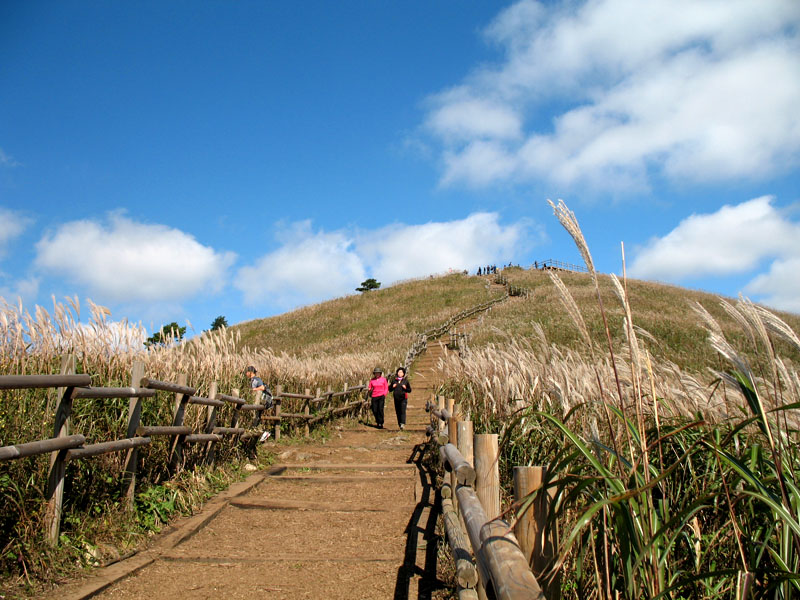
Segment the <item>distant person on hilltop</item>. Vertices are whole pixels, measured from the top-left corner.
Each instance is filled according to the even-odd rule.
[[[371,409],[375,419],[377,428],[384,429],[384,414],[385,398],[388,391],[388,383],[380,367],[376,367],[373,371],[373,375],[368,385],[368,390],[367,394],[371,401]]]
[[[393,392],[394,404],[400,430],[404,430],[406,419],[406,412],[408,395],[412,390],[404,368],[400,366],[397,370],[391,382],[389,383],[388,390]]]

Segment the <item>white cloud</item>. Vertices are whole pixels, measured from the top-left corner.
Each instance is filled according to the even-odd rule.
[[[7,167],[11,168],[19,166],[20,164],[14,157],[9,155],[0,147],[0,167]]]
[[[443,182],[482,185],[498,180],[550,179],[558,183],[614,187],[645,186],[651,169],[676,179],[713,180],[734,176],[756,178],[797,165],[800,147],[800,72],[797,61],[800,47],[800,4],[793,0],[711,0],[700,2],[693,0],[598,0],[560,5],[521,1],[502,12],[486,30],[486,38],[503,49],[505,58],[494,65],[480,67],[452,91],[433,95],[425,125],[430,135],[440,143],[444,164]]]
[[[32,276],[27,278],[18,280],[6,285],[0,285],[0,304],[4,301],[12,306],[19,301],[24,305],[33,303],[39,291],[40,281],[38,277]]]
[[[312,233],[310,221],[306,221],[295,225],[280,248],[260,258],[254,265],[242,267],[239,271],[234,284],[244,295],[246,302],[250,304],[270,304],[291,305],[297,302],[307,303],[350,293],[365,277],[365,268],[360,258],[352,249],[352,240],[342,232],[327,233],[323,232]]]
[[[520,223],[504,226],[499,223],[497,213],[475,213],[464,219],[447,222],[433,222],[420,225],[390,225],[359,243],[359,249],[370,266],[371,272],[389,282],[445,271],[449,269],[472,269],[479,265],[511,259],[519,253],[521,246],[529,243],[526,237],[527,223]]]
[[[485,99],[465,97],[456,90],[444,95],[436,102],[437,106],[429,117],[427,126],[444,138],[456,140],[479,138],[518,138],[521,133],[521,123],[517,114],[508,106]]]
[[[692,278],[721,276],[753,273],[765,261],[772,261],[767,272],[755,275],[745,288],[746,293],[758,295],[760,301],[777,308],[800,312],[800,248],[800,223],[791,220],[773,205],[773,197],[765,196],[733,206],[727,204],[714,213],[690,216],[664,237],[654,239],[638,252],[629,272],[633,277],[667,280],[677,282]]]
[[[800,255],[784,260],[776,260],[771,266],[768,272],[757,276],[746,286],[745,291],[750,294],[760,294],[762,302],[780,309],[800,313],[800,278],[798,274],[800,270]]]
[[[286,306],[317,301],[350,293],[368,276],[374,276],[385,285],[404,279],[443,272],[449,269],[472,269],[479,265],[508,260],[519,254],[520,249],[531,242],[528,235],[530,228],[526,222],[505,226],[500,224],[497,213],[477,213],[460,220],[412,225],[397,223],[370,232],[360,231],[313,232],[309,221],[297,224],[291,228],[281,247],[239,270],[234,285],[244,293],[246,303],[255,304],[277,304]]]
[[[20,235],[28,225],[30,220],[16,212],[0,207],[0,257],[2,257],[9,242]]]
[[[106,223],[89,220],[74,221],[62,225],[53,233],[45,235],[36,245],[36,266],[86,286],[100,301],[157,302],[177,301],[204,292],[217,292],[224,282],[227,270],[234,260],[232,253],[218,253],[208,246],[204,246],[187,233],[164,225],[138,223],[120,214],[111,214]]]
[[[662,279],[675,281],[690,278],[745,273],[755,268],[763,259],[796,255],[800,256],[800,225],[786,219],[772,204],[773,197],[764,196],[734,206],[726,205],[713,214],[692,215],[684,220],[666,236],[653,239],[637,255],[630,269],[630,274],[636,277]]]

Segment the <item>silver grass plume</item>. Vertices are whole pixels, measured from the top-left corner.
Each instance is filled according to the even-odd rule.
[[[557,205],[548,199],[547,201],[553,209],[555,215],[563,226],[571,236],[576,244],[593,279],[596,280],[596,274],[592,258],[586,242],[574,213],[568,208],[562,199],[558,199]]]
[[[572,319],[579,331],[584,341],[591,350],[592,346],[592,341],[583,318],[575,301],[568,289],[554,271],[548,269],[548,274],[559,293],[559,296],[568,314]]]

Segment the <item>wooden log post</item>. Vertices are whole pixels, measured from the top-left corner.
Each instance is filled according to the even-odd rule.
[[[208,434],[213,433],[214,428],[217,426],[217,406],[207,406],[205,427],[204,428],[204,433]],[[205,451],[205,462],[212,465],[215,460],[216,454],[215,442],[211,441],[207,443]],[[210,383],[208,398],[213,400],[216,399],[218,386],[216,381]]]
[[[184,444],[186,435],[179,435],[173,437],[170,454],[169,465],[170,473],[174,475],[182,469],[184,458]],[[173,426],[182,426],[184,423],[186,407],[191,394],[176,392],[174,401]],[[177,375],[177,385],[187,386],[187,375],[182,373]]]
[[[127,510],[133,510],[135,494],[136,478],[138,467],[138,447],[133,447],[127,451],[123,475],[123,488]],[[141,423],[142,405],[143,399],[140,397],[129,399],[127,430],[126,437],[131,438],[137,436],[136,432]],[[134,361],[131,370],[131,387],[138,387],[144,375],[144,363],[140,361]]]
[[[304,437],[308,438],[310,435],[309,420],[305,418],[303,428]],[[310,403],[309,399],[305,399],[303,406],[303,415],[310,415]],[[304,394],[308,396],[311,392],[310,388],[304,388]]]
[[[304,437],[310,437],[310,428],[308,419],[305,420],[304,427]],[[304,409],[303,411],[306,416],[310,418],[310,401],[306,400],[304,405]],[[317,387],[316,389],[315,398],[319,398],[321,394],[321,388]]]
[[[494,519],[500,515],[500,496],[498,450],[498,434],[476,434],[474,438],[474,443],[476,482],[475,490],[488,519]]]
[[[241,404],[235,404],[234,409],[232,414],[230,426],[233,427],[237,427],[238,425],[239,418],[241,414]],[[237,398],[240,397],[240,393],[239,389],[233,389],[230,391],[230,395]]]
[[[280,440],[281,430],[281,399],[280,397],[283,392],[283,385],[277,385],[276,390],[277,394],[274,401],[275,409],[275,415],[277,418],[274,423],[274,431],[273,438],[276,442]]]
[[[514,527],[514,532],[523,553],[534,574],[543,585],[547,600],[558,600],[560,596],[560,577],[548,583],[541,580],[541,576],[554,556],[557,543],[556,530],[548,531],[547,524],[549,505],[554,491],[549,490],[544,494],[539,494],[536,499],[518,519]],[[546,476],[546,468],[537,466],[513,467],[514,503],[523,503],[527,497],[540,488]]]
[[[456,581],[461,588],[474,588],[478,580],[477,569],[473,561],[469,543],[465,536],[453,506],[452,497],[447,498],[443,497],[441,503],[447,538],[456,568]]]
[[[66,467],[66,449],[51,452],[48,479],[46,516],[47,538],[51,545],[57,545],[60,533],[60,525],[63,502],[64,482]],[[58,388],[57,395],[59,399],[54,420],[54,430],[53,438],[64,438],[69,436],[69,420],[71,413],[74,387]],[[75,374],[75,356],[70,354],[62,356],[60,374]]]
[[[446,410],[446,404],[444,396],[437,396],[437,403],[438,409],[440,413],[444,410]],[[445,428],[446,422],[439,418],[437,418],[437,429],[442,432]]]
[[[516,539],[509,531],[509,525],[501,519],[489,520],[474,490],[468,486],[459,486],[457,494],[462,511],[467,533],[476,556],[480,580],[476,589],[479,597],[487,597],[483,587],[491,583],[497,600],[544,600],[544,596],[536,579],[527,564]]]
[[[474,466],[473,439],[473,424],[470,420],[462,421],[458,420],[456,424],[456,428],[457,448],[468,464]],[[456,498],[454,505],[460,516],[460,509]]]

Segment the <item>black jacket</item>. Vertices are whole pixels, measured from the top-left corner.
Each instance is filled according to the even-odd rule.
[[[404,377],[398,384],[398,380],[394,376],[389,383],[388,389],[393,393],[395,399],[400,400],[404,399],[406,394],[412,391],[410,383],[408,377]]]

